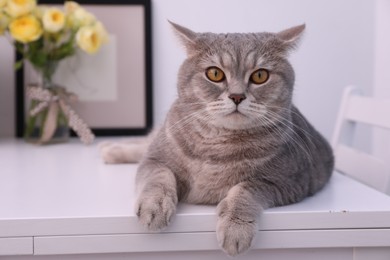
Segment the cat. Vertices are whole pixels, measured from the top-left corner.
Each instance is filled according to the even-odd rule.
[[[234,256],[249,249],[257,230],[257,221],[264,209],[298,202],[320,190],[330,178],[334,165],[333,153],[327,141],[312,126],[292,103],[294,80],[294,70],[288,60],[289,53],[295,49],[305,29],[305,25],[296,26],[277,33],[231,33],[225,34],[197,33],[179,25],[171,23],[186,50],[187,56],[178,73],[178,97],[173,104],[161,129],[155,131],[145,143],[136,145],[107,143],[102,146],[103,159],[108,163],[131,162],[141,160],[136,177],[138,196],[135,210],[140,223],[152,231],[162,230],[168,225],[175,212],[178,201],[196,204],[217,204],[217,239],[222,249],[229,255]]]

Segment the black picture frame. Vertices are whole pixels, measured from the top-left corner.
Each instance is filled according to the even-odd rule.
[[[152,83],[152,37],[151,14],[151,0],[76,0],[83,8],[87,5],[108,6],[129,5],[142,6],[144,11],[143,19],[144,33],[144,76],[145,88],[144,99],[145,97],[144,107],[145,125],[140,127],[91,127],[91,129],[96,136],[119,136],[146,135],[150,131],[153,125],[153,106]],[[25,104],[25,74],[23,66],[15,72],[16,78],[15,77],[16,85],[15,92],[16,118],[15,135],[20,138],[24,136],[26,105]],[[40,0],[38,4],[59,4],[63,5],[64,1],[54,0]],[[23,57],[16,51],[16,61],[20,60]],[[126,116],[126,111],[124,114],[119,116]],[[75,136],[75,134],[72,130],[72,135]]]

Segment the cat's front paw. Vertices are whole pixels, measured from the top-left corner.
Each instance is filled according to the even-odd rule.
[[[163,229],[169,225],[170,221],[176,210],[177,198],[167,195],[160,196],[141,196],[138,200],[136,207],[136,213],[138,217],[141,224],[146,228],[151,231],[159,231]]]
[[[235,256],[249,249],[251,245],[253,239],[256,233],[256,229],[257,225],[255,220],[248,219],[244,219],[240,214],[234,214],[233,212],[229,212],[226,207],[223,202],[218,206],[218,216],[216,234],[217,232],[217,239],[221,247],[227,254],[231,256]]]

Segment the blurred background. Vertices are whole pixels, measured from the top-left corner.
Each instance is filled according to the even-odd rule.
[[[327,139],[331,137],[344,87],[350,84],[359,86],[366,94],[390,98],[390,12],[390,1],[386,0],[293,0],[276,0],[270,1],[254,0],[152,0],[153,85],[154,107],[154,124],[161,124],[171,104],[176,96],[176,82],[178,68],[185,57],[184,52],[174,35],[167,19],[199,32],[209,31],[218,33],[235,32],[254,32],[269,31],[276,32],[306,22],[306,32],[300,47],[290,57],[296,72],[296,80],[294,101],[302,112]],[[14,76],[14,50],[5,37],[0,37],[0,136],[14,137]],[[386,133],[378,132],[367,132],[363,130],[361,135],[368,138],[362,138],[361,146],[366,146],[366,140],[373,137],[374,145],[369,147],[376,153],[390,155],[390,141],[384,139]]]

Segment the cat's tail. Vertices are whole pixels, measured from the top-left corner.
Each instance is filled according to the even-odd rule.
[[[105,141],[99,144],[100,155],[105,163],[109,164],[132,163],[136,163],[140,162],[143,157],[146,153],[150,144],[152,141],[157,131],[158,130],[153,130],[147,137],[139,138],[135,138],[124,141]]]

